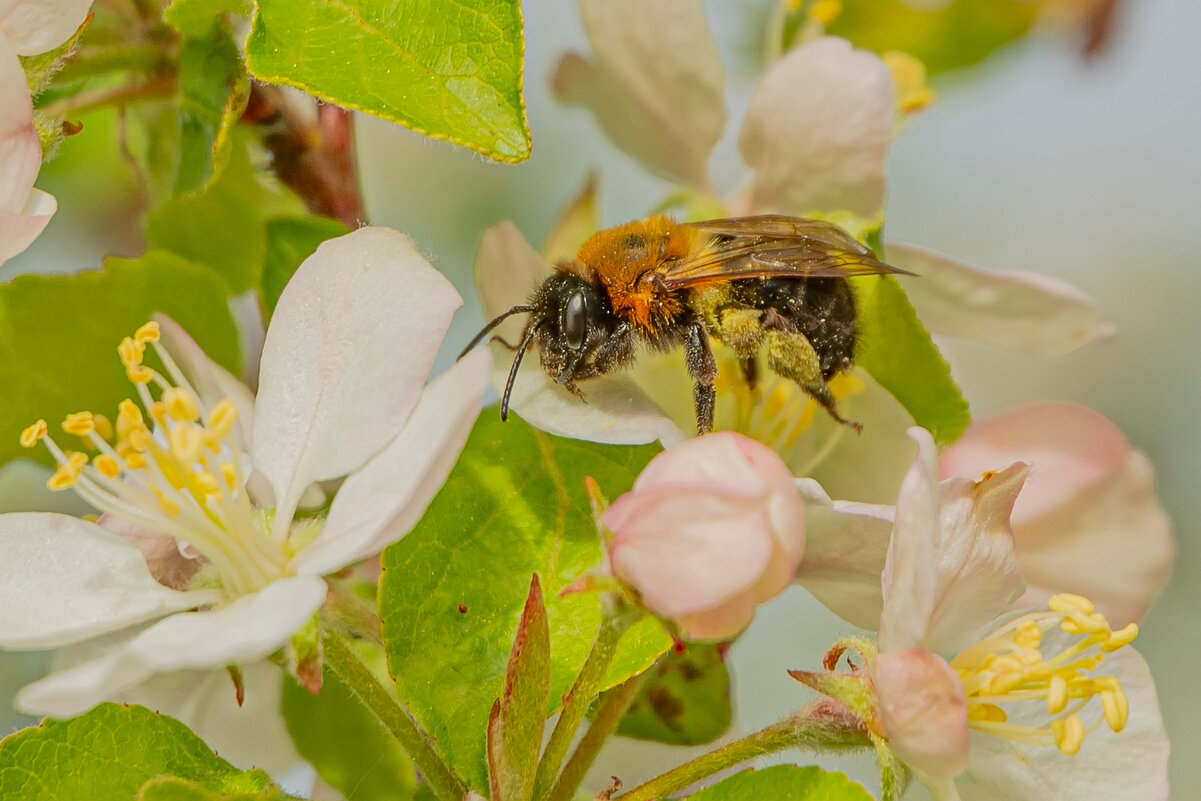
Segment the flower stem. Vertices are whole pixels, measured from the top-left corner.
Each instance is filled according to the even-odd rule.
[[[819,701],[772,725],[681,765],[617,797],[613,801],[649,801],[670,796],[700,780],[752,758],[791,748],[828,751],[858,750],[872,747],[870,737],[861,725],[853,725],[842,715],[828,716],[829,704]]]
[[[50,104],[40,109],[45,115],[52,118],[70,115],[80,115],[88,111],[105,106],[123,106],[135,102],[166,97],[175,92],[176,82],[175,77],[161,77],[151,79],[141,83],[126,85],[115,88],[105,88],[92,91],[86,91]]]
[[[630,614],[618,611],[613,613],[606,610],[593,645],[576,680],[564,701],[563,708],[545,748],[536,773],[533,799],[544,799],[548,797],[573,738],[593,699],[598,695],[600,685],[612,660],[621,637],[634,619]]]
[[[568,760],[548,796],[548,801],[569,801],[575,794],[604,744],[616,729],[640,689],[652,672],[648,670],[626,681],[609,692],[601,702],[593,720]]]
[[[467,791],[465,784],[457,777],[433,747],[430,740],[391,691],[383,685],[363,662],[343,637],[327,632],[323,640],[325,664],[338,675],[356,697],[400,743],[440,801],[462,801]]]

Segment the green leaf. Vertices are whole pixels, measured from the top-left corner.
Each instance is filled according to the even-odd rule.
[[[721,654],[721,647],[716,645],[690,644],[684,652],[671,651],[662,658],[641,688],[618,727],[617,735],[678,745],[697,745],[711,742],[728,729],[732,719],[729,673]]]
[[[249,97],[249,80],[239,50],[227,28],[219,23],[214,23],[205,35],[186,39],[181,47],[179,69],[180,114],[180,159],[173,192],[177,195],[192,193],[210,185],[229,162],[231,146],[231,130],[244,109]]]
[[[313,766],[324,781],[339,791],[350,801],[404,801],[412,798],[416,788],[416,775],[411,761],[396,741],[380,724],[377,718],[355,699],[336,673],[326,669],[320,693],[314,696],[290,678],[284,682],[282,700],[282,711],[289,731],[300,755]]]
[[[520,0],[411,0],[399,5],[389,0],[260,0],[246,47],[248,70],[263,82],[295,86],[328,102],[375,115],[425,134],[468,147],[500,161],[517,162],[528,158],[531,146],[521,91],[523,46]]]
[[[71,720],[47,720],[39,727],[22,730],[0,741],[0,798],[27,801],[64,801],[71,798],[92,801],[125,801],[141,797],[138,790],[151,779],[173,777],[185,779],[199,789],[239,798],[280,798],[279,793],[271,794],[270,778],[261,771],[241,771],[214,754],[203,741],[180,722],[138,706],[125,706],[107,703]],[[181,795],[155,789],[149,797],[155,801],[209,798],[213,795]]]
[[[855,45],[881,53],[891,50],[901,50],[921,60],[931,75],[978,63],[1002,46],[1023,36],[1030,31],[1041,10],[1040,4],[1022,0],[955,0],[934,4],[918,4],[902,0],[843,0],[841,15],[827,28],[830,34],[850,39]]]
[[[550,663],[548,620],[539,580],[536,573],[532,578],[528,597],[519,622],[507,668],[503,693],[493,706],[487,729],[487,749],[492,801],[528,801],[532,798],[549,699]]]
[[[792,765],[780,765],[758,770],[745,770],[716,783],[690,796],[690,801],[761,801],[766,798],[775,801],[871,801],[872,797],[864,788],[841,773],[824,771],[816,766],[800,767]]]
[[[173,0],[163,11],[163,19],[169,25],[186,36],[195,37],[203,36],[211,27],[215,19],[227,12],[244,16],[249,15],[253,8],[249,0]]]
[[[218,790],[210,790],[197,783],[175,777],[153,779],[143,785],[136,797],[136,801],[286,801],[297,798],[286,794],[276,786],[269,787],[261,792],[238,792],[230,793]]]
[[[309,215],[276,218],[268,221],[266,229],[267,242],[262,271],[261,286],[264,304],[269,319],[273,312],[284,287],[300,264],[325,240],[348,233],[349,229],[340,222],[327,218]]]
[[[560,597],[559,592],[586,571],[601,564],[601,551],[584,485],[585,476],[592,476],[610,498],[627,491],[644,465],[661,449],[656,445],[621,447],[559,438],[544,433],[513,417],[503,424],[493,408],[483,411],[454,470],[416,528],[384,552],[379,601],[390,673],[396,681],[398,694],[459,775],[476,790],[488,789],[484,737],[493,701],[502,694],[509,655],[531,575],[538,573],[545,591],[551,651],[551,713],[574,681],[595,638],[601,618],[597,594],[584,592]],[[644,670],[671,645],[657,620],[647,617],[635,625],[623,636],[603,690]]]
[[[19,455],[47,459],[44,449],[25,451],[17,443],[21,428],[44,417],[57,435],[57,423],[68,413],[86,409],[112,416],[120,400],[134,394],[115,351],[119,342],[160,311],[178,321],[214,360],[236,373],[240,370],[237,333],[227,305],[227,287],[208,270],[168,253],[152,250],[137,260],[109,258],[102,270],[55,276],[25,275],[0,286],[0,340],[10,344],[0,354],[0,465]]]
[[[873,276],[852,280],[862,331],[856,362],[865,369],[906,408],[917,424],[929,430],[939,445],[945,445],[955,441],[971,422],[968,404],[951,375],[950,368],[919,319],[899,283],[892,276]]]
[[[170,251],[207,267],[225,280],[232,294],[259,287],[266,248],[266,219],[282,212],[299,212],[299,202],[284,190],[273,191],[261,178],[260,171],[252,165],[244,137],[237,136],[233,144],[229,163],[216,180],[201,192],[168,200],[151,213],[146,219],[146,233],[151,246]]]

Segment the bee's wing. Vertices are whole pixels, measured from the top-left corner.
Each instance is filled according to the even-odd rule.
[[[775,215],[766,215],[691,223],[685,225],[710,236],[710,242],[694,254],[667,264],[662,273],[664,283],[671,290],[724,279],[787,277],[844,278],[865,275],[901,273],[907,272],[878,261],[869,249],[836,225],[824,221]]]

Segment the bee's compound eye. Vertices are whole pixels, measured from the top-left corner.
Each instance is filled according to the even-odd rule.
[[[566,345],[573,350],[579,350],[583,347],[586,333],[586,300],[585,293],[581,290],[576,290],[569,298],[564,313],[562,332]]]

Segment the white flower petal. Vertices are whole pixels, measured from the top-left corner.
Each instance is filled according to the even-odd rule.
[[[811,479],[798,479],[796,483],[805,500],[806,540],[805,552],[795,580],[833,612],[853,625],[870,630],[878,625],[882,608],[881,575],[889,545],[893,524],[893,507],[833,501],[817,482]]]
[[[210,359],[200,347],[180,325],[165,315],[157,314],[153,317],[160,325],[161,343],[200,397],[205,406],[211,407],[224,397],[230,399],[236,406],[241,440],[248,445],[253,428],[255,397],[249,388],[228,371]]]
[[[224,759],[243,769],[260,768],[275,776],[301,761],[280,712],[279,702],[284,672],[269,661],[241,666],[245,702],[239,707],[231,677],[226,670],[186,671],[157,675],[115,698],[118,702],[138,704],[170,716],[184,723]]]
[[[514,307],[527,304],[537,288],[552,272],[551,266],[538,254],[512,222],[506,221],[486,230],[481,239],[475,258],[474,279],[485,317],[490,320]],[[525,322],[524,315],[515,315],[493,330],[493,335],[516,345]]]
[[[1067,354],[1091,342],[1110,338],[1115,332],[1114,326],[1101,320],[1092,299],[1073,285],[1052,276],[1032,272],[983,270],[957,262],[939,253],[911,245],[889,244],[885,251],[887,263],[915,272],[917,276],[899,276],[908,296],[926,327],[933,333],[970,339],[1014,350],[1048,356]]]
[[[252,452],[255,469],[266,475],[276,492],[278,514],[288,519],[309,482],[342,476],[358,468],[399,432],[417,402],[453,314],[462,301],[449,282],[420,255],[407,237],[389,229],[368,227],[323,243],[298,269],[282,293],[264,343]]]
[[[97,512],[94,508],[80,498],[77,493],[52,491],[45,484],[52,474],[50,469],[29,459],[19,458],[8,462],[0,468],[0,514],[14,512],[55,512],[76,517]]]
[[[593,63],[573,53],[560,60],[551,83],[560,101],[588,106],[611,141],[653,172],[674,181],[708,189],[708,158],[725,128],[724,71],[701,4],[676,0],[580,0],[581,17],[593,51]]]
[[[157,673],[194,669],[220,669],[227,665],[257,663],[283,645],[306,622],[325,600],[326,584],[320,577],[301,576],[276,581],[257,593],[240,597],[227,605],[211,611],[175,614],[153,625],[128,641],[95,659],[51,675],[24,688],[17,696],[17,706],[26,712],[63,717],[78,714],[133,687]]]
[[[9,40],[16,51],[23,56],[36,55],[50,50],[67,41],[83,23],[91,6],[92,0],[6,0],[0,4],[0,35]]]
[[[1067,503],[1014,527],[1018,552],[1030,591],[1023,601],[1036,603],[1056,592],[1072,592],[1091,599],[1116,627],[1141,619],[1170,576],[1176,553],[1171,522],[1155,493],[1153,468],[1144,453],[1132,452],[1124,465],[1103,483],[1076,495]]]
[[[123,539],[94,524],[68,516],[49,513],[12,513],[0,516],[0,647],[25,649],[56,647],[178,611],[212,603],[221,597],[217,591],[179,592],[164,587],[152,578],[140,550]]]
[[[818,211],[847,211],[866,218],[875,215],[883,206],[885,187],[885,159],[895,120],[895,90],[890,71],[875,54],[853,48],[843,39],[825,37],[805,44],[782,57],[767,71],[752,99],[738,140],[744,160],[755,172],[749,198],[750,214],[771,211],[802,215]]]
[[[918,646],[937,653],[952,654],[958,651],[980,627],[993,619],[1025,590],[1008,519],[1026,472],[1026,466],[1019,463],[978,482],[958,478],[937,483],[937,452],[931,435],[923,429],[913,428],[911,435],[919,445],[919,454],[902,485],[896,508],[896,521],[882,578],[884,606],[879,629],[880,651],[893,651]]]
[[[325,526],[314,542],[293,560],[299,573],[323,575],[372,555],[403,536],[416,524],[453,467],[478,415],[491,367],[491,356],[487,348],[470,353],[429,384],[404,429],[382,451],[344,482],[333,502]]]
[[[1167,767],[1169,747],[1150,670],[1141,655],[1130,647],[1108,655],[1098,673],[1118,677],[1129,701],[1130,716],[1124,731],[1115,734],[1104,723],[1088,733],[1079,754],[1067,757],[1051,746],[1026,746],[980,733],[972,733],[971,764],[956,783],[964,801],[1042,801],[1049,798],[1058,801],[1159,801],[1168,797]],[[1019,725],[1045,725],[1045,708],[1029,704],[1015,704],[1013,721]],[[1101,714],[1094,706],[1093,714]]]

